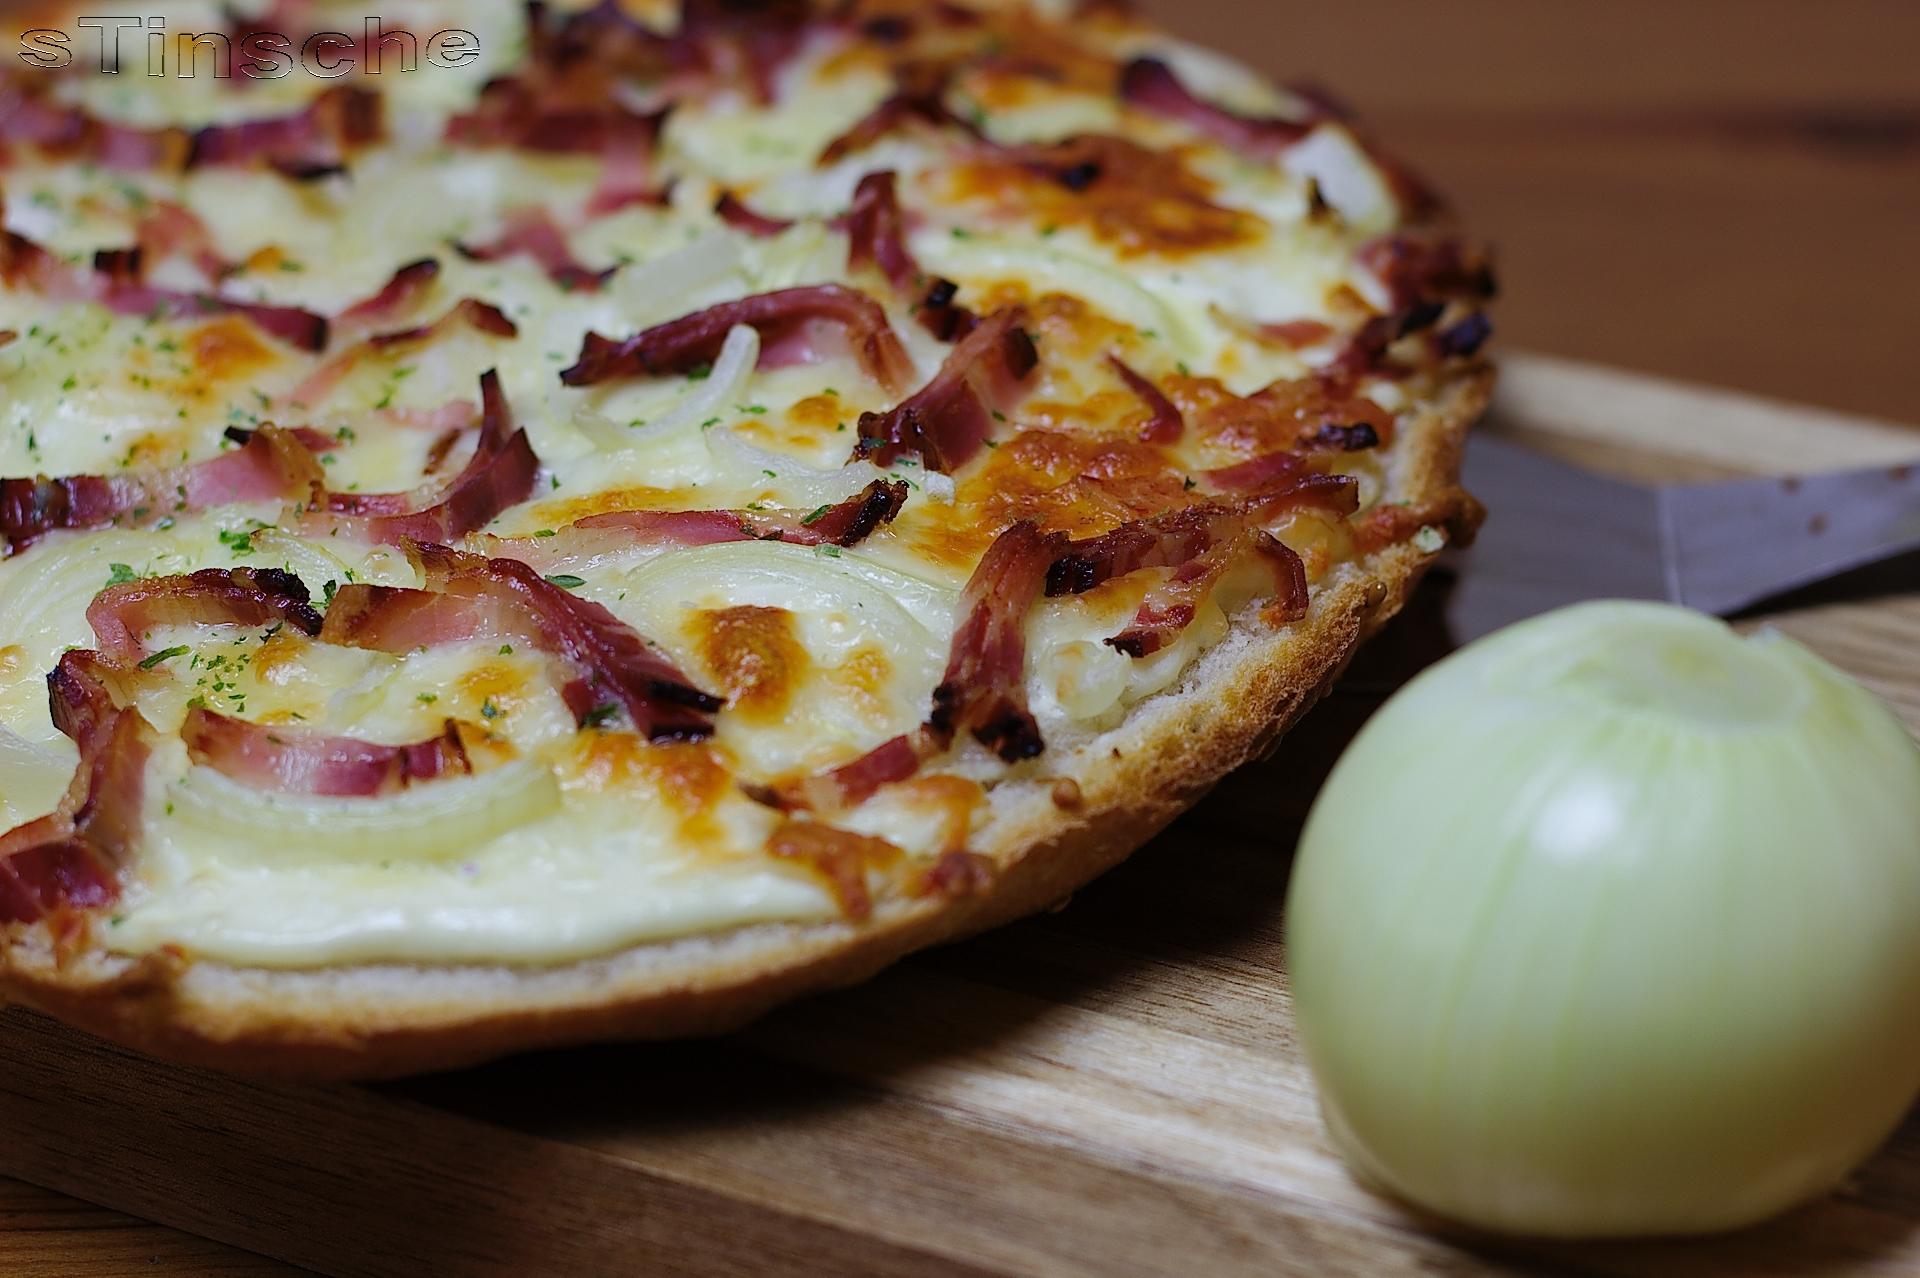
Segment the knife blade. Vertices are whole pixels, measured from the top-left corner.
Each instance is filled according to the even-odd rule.
[[[1463,643],[1526,617],[1581,600],[1604,598],[1664,600],[1724,616],[1848,571],[1920,549],[1920,464],[1800,476],[1649,486],[1600,475],[1497,436],[1481,434],[1470,443],[1464,473],[1466,485],[1491,512],[1474,547],[1451,556],[1459,578],[1446,608],[1453,634]]]

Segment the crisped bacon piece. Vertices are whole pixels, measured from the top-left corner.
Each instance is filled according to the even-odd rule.
[[[306,585],[295,574],[277,569],[234,568],[229,570],[205,569],[189,575],[140,579],[107,588],[90,604],[87,615],[101,652],[115,661],[136,662],[145,656],[145,636],[162,627],[228,624],[245,626],[288,625],[310,636],[319,633],[323,620],[313,608]]]
[[[944,678],[935,691],[929,726],[944,743],[961,731],[971,731],[980,742],[1010,763],[1037,756],[1045,745],[1025,698],[1025,625],[1029,611],[1046,589],[1051,564],[1065,551],[1068,543],[1064,534],[1043,534],[1035,524],[1024,521],[1012,525],[991,544],[962,594],[959,607],[961,621],[955,633]]]
[[[204,462],[180,468],[106,476],[0,479],[0,535],[4,535],[9,553],[17,552],[52,531],[101,527],[124,522],[139,524],[222,505],[280,499],[310,501],[323,483],[323,474],[297,435],[269,426],[238,436],[242,446]]]
[[[27,288],[53,301],[99,303],[120,314],[154,317],[193,318],[225,313],[241,314],[268,334],[303,350],[316,351],[326,346],[329,327],[326,318],[297,308],[240,302],[210,294],[185,293],[154,288],[143,283],[144,259],[138,248],[100,253],[93,271],[61,260],[43,247],[11,231],[0,232],[0,279],[10,288]]]
[[[206,127],[194,133],[188,168],[264,164],[298,180],[310,180],[342,172],[353,149],[379,139],[384,132],[383,101],[379,94],[343,85],[328,90],[302,110],[288,115]]]
[[[64,911],[97,909],[111,904],[121,894],[119,875],[138,839],[147,764],[155,736],[137,710],[120,707],[104,682],[109,676],[96,654],[78,651],[65,654],[49,679],[54,722],[80,746],[80,764],[56,811],[0,836],[0,924],[36,922]]]
[[[949,474],[976,454],[991,432],[995,419],[1013,406],[1038,364],[1038,352],[1024,326],[1025,312],[1014,306],[985,319],[953,349],[939,372],[925,387],[887,413],[867,413],[860,418],[854,455],[887,467],[903,454],[918,453],[927,469]]]
[[[1157,115],[1183,122],[1200,133],[1249,157],[1271,159],[1307,135],[1317,121],[1241,115],[1195,95],[1166,62],[1144,56],[1129,63],[1121,73],[1120,92],[1125,102]]]
[[[1178,407],[1152,382],[1131,368],[1116,355],[1109,354],[1109,364],[1129,389],[1145,403],[1150,413],[1149,419],[1140,427],[1139,436],[1142,442],[1164,444],[1176,443],[1184,433],[1185,423]]]
[[[1280,623],[1304,618],[1308,604],[1308,585],[1303,562],[1293,550],[1264,530],[1248,527],[1229,538],[1216,540],[1208,549],[1179,566],[1164,582],[1150,590],[1128,628],[1104,642],[1130,657],[1143,658],[1161,650],[1193,621],[1199,608],[1225,574],[1248,555],[1257,556],[1275,575],[1275,597],[1269,613]]]
[[[541,465],[525,430],[517,427],[496,371],[490,371],[481,378],[481,423],[473,454],[461,472],[447,483],[409,493],[379,494],[329,493],[326,498],[327,514],[313,516],[314,523],[366,539],[395,545],[405,541],[450,541],[482,528],[506,509],[530,497]]]
[[[762,106],[775,101],[775,77],[795,58],[813,25],[815,7],[806,0],[685,0],[681,7],[681,26],[673,41],[676,61],[700,66],[712,80],[744,82]]]
[[[1234,536],[1246,526],[1246,514],[1236,509],[1211,504],[1198,505],[1122,525],[1106,535],[1070,542],[1049,566],[1045,592],[1051,597],[1088,592],[1109,580],[1149,568],[1175,567],[1185,564],[1217,543],[1221,538]]]
[[[731,192],[724,192],[716,201],[714,212],[726,224],[758,238],[768,238],[779,234],[793,226],[794,221],[766,216],[754,211]]]
[[[601,606],[548,581],[524,562],[493,559],[436,546],[413,547],[428,582],[425,590],[349,585],[337,591],[320,638],[325,642],[397,654],[471,639],[502,640],[525,644],[554,658],[568,673],[561,693],[580,723],[599,725],[619,716],[638,733],[653,739],[696,739],[710,735],[721,700],[697,688],[647,640]]]
[[[196,707],[190,709],[181,732],[192,761],[254,788],[290,794],[342,797],[372,797],[393,793],[420,782],[473,773],[474,768],[457,726],[449,720],[440,735],[410,744],[386,745],[299,728],[250,722]]]
[[[336,332],[358,332],[396,320],[411,310],[431,288],[441,273],[440,263],[431,257],[402,265],[378,292],[350,306],[335,318]]]
[[[544,207],[530,207],[517,210],[508,215],[502,234],[491,243],[477,246],[456,245],[456,250],[470,261],[492,262],[523,255],[532,258],[556,285],[568,291],[597,292],[617,270],[618,266],[596,271],[581,264],[574,256],[565,233]]]
[[[864,370],[886,389],[900,389],[912,375],[912,364],[880,305],[864,293],[835,284],[784,289],[725,303],[656,326],[620,342],[589,332],[577,363],[560,374],[562,382],[571,386],[593,385],[620,378],[683,373],[713,362],[733,327],[744,324],[758,330],[763,342],[760,363],[764,367],[786,362],[807,362],[817,354],[815,329],[822,326],[841,329]]]
[[[982,136],[977,125],[954,112],[945,102],[948,68],[936,63],[910,64],[898,69],[896,91],[823,149],[817,164],[828,167],[892,134],[914,126],[954,130],[972,139]]]
[[[1216,491],[1244,494],[1246,508],[1260,510],[1269,518],[1287,509],[1317,508],[1338,514],[1351,514],[1359,508],[1358,481],[1350,475],[1309,470],[1304,457],[1296,453],[1270,454],[1224,469],[1204,473],[1207,486]]]
[[[299,407],[310,408],[325,400],[364,359],[407,346],[425,345],[442,337],[462,325],[488,336],[509,340],[518,337],[518,327],[497,307],[473,298],[464,298],[434,322],[409,329],[373,335],[339,353],[320,366],[288,395],[289,401]]]
[[[978,316],[953,302],[958,288],[951,280],[928,278],[907,245],[904,219],[898,201],[896,176],[891,170],[866,175],[858,184],[846,222],[850,241],[849,266],[855,270],[872,265],[885,275],[898,294],[912,303],[917,320],[931,333],[944,341],[953,341],[971,331],[978,324]]]

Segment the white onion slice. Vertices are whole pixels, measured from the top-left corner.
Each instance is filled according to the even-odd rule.
[[[599,413],[583,409],[576,412],[572,423],[602,450],[629,451],[690,431],[698,431],[702,425],[744,397],[744,389],[758,362],[761,341],[756,330],[741,324],[730,331],[708,377],[667,412],[640,427],[623,427]]]
[[[562,793],[550,769],[540,762],[520,760],[481,775],[428,782],[394,795],[374,798],[298,796],[258,790],[235,781],[210,768],[195,766],[167,792],[177,821],[214,835],[244,841],[280,862],[373,863],[394,860],[443,860],[465,855],[509,831],[541,819],[558,810]]]

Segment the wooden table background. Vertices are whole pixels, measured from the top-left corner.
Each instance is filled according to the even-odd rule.
[[[1607,0],[1606,4],[1532,0],[1427,0],[1315,5],[1267,0],[1142,0],[1168,26],[1257,63],[1274,74],[1330,86],[1455,200],[1472,226],[1498,244],[1505,290],[1498,318],[1505,342],[1920,423],[1920,7],[1908,0]],[[288,1267],[24,1185],[0,1179],[0,1273],[12,1278],[290,1274]]]

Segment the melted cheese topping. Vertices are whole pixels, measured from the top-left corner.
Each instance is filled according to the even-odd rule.
[[[838,914],[831,884],[765,849],[779,815],[745,797],[737,781],[767,782],[841,765],[922,722],[945,665],[961,589],[994,533],[1020,517],[1083,536],[1177,504],[1190,472],[1238,459],[1201,433],[1148,458],[1131,433],[1142,411],[1105,365],[1110,351],[1162,384],[1185,377],[1240,394],[1307,372],[1314,356],[1248,337],[1258,324],[1315,320],[1341,331],[1381,286],[1355,264],[1355,247],[1398,217],[1387,182],[1340,123],[1324,122],[1281,163],[1253,163],[1175,124],[1122,106],[1111,87],[1117,63],[1146,49],[1171,58],[1190,83],[1240,109],[1298,113],[1299,105],[1223,62],[1104,18],[1057,28],[1014,6],[988,6],[1010,56],[961,67],[951,100],[996,142],[1050,145],[1083,134],[1120,134],[1098,156],[1115,178],[1088,198],[1013,162],[969,152],[965,137],[909,127],[822,169],[814,157],[893,90],[886,49],[843,33],[818,33],[778,76],[775,106],[729,90],[682,100],[666,124],[657,169],[674,180],[670,202],[588,218],[598,160],[442,144],[442,125],[525,48],[518,2],[389,4],[389,25],[478,32],[484,55],[475,65],[347,81],[386,95],[392,140],[354,155],[350,175],[303,183],[261,169],[121,173],[19,151],[4,172],[7,226],[77,263],[124,244],[160,200],[192,210],[236,271],[219,286],[226,296],[334,314],[378,290],[402,263],[433,256],[443,268],[415,323],[472,296],[499,306],[520,328],[511,341],[469,330],[367,359],[310,410],[288,398],[319,363],[233,315],[160,320],[0,290],[0,450],[0,474],[106,475],[215,457],[229,426],[309,425],[341,441],[323,460],[336,491],[396,491],[420,484],[434,435],[416,425],[495,369],[544,466],[535,500],[506,512],[489,532],[528,537],[600,511],[764,508],[802,512],[860,490],[872,468],[845,469],[859,415],[893,403],[849,360],[758,370],[724,387],[691,377],[635,378],[574,390],[557,379],[589,331],[621,336],[721,301],[797,284],[850,281],[883,301],[924,382],[947,354],[878,277],[849,275],[847,236],[834,225],[863,173],[896,169],[916,255],[978,311],[1024,301],[1045,360],[1009,437],[950,481],[899,465],[913,492],[898,522],[849,550],[758,542],[610,553],[577,568],[578,590],[653,640],[697,683],[729,698],[710,743],[666,746],[576,725],[539,655],[476,642],[397,656],[335,648],[282,631],[207,626],[152,635],[149,650],[173,653],[138,676],[136,704],[164,739],[149,768],[146,839],[104,941],[129,954],[165,945],[232,963],[287,966],[382,960],[556,962],[664,937]],[[270,504],[182,514],[155,527],[56,533],[0,564],[0,811],[15,823],[53,806],[75,757],[50,720],[44,678],[65,648],[93,646],[85,609],[110,581],[239,565],[287,568],[323,600],[345,583],[418,584],[406,554],[389,547],[299,536]],[[434,735],[449,718],[485,735],[499,769],[378,800],[305,800],[256,792],[189,763],[176,731],[190,706],[396,744]],[[1224,635],[1237,599],[1225,587],[1173,644],[1140,661],[1101,643],[1129,620],[1154,576],[1036,606],[1029,623],[1028,696],[1047,739],[1066,744],[1113,726]],[[78,74],[59,92],[112,119],[194,125],[296,111],[330,84],[299,73],[263,84]],[[966,844],[980,789],[1006,769],[971,746],[844,816],[844,828],[886,837],[917,865]],[[561,289],[530,258],[469,262],[448,246],[494,240],[514,210],[536,202],[552,211],[580,263],[620,269],[599,292]],[[1337,520],[1303,515],[1279,530],[1319,576],[1342,554]],[[765,240],[726,227],[710,211],[723,190],[797,226]],[[211,1],[165,7],[172,31],[220,26]],[[156,284],[204,288],[186,263],[157,265]],[[1313,187],[1345,217],[1315,216]],[[1058,73],[1021,72],[1023,49]]]

